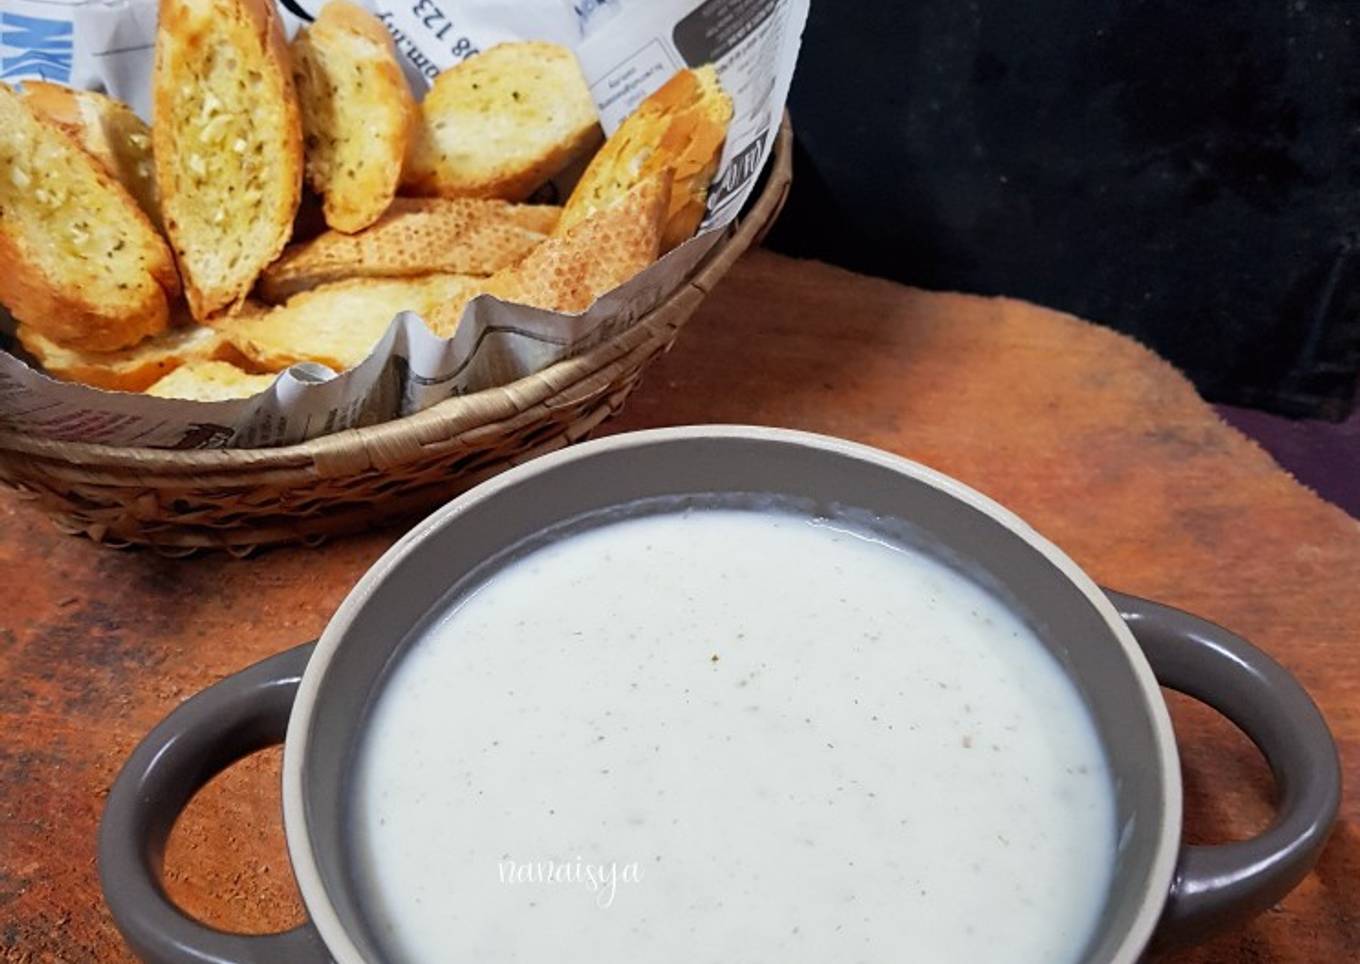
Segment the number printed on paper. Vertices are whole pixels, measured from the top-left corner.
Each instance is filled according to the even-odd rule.
[[[416,0],[412,7],[412,12],[432,33],[437,40],[448,43],[450,52],[461,60],[479,52],[467,36],[453,36],[454,24],[438,5],[430,0]]]

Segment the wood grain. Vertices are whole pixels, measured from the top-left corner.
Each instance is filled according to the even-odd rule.
[[[1128,339],[1065,315],[1005,300],[926,293],[760,252],[746,259],[716,291],[607,432],[691,422],[746,422],[789,426],[853,438],[920,460],[973,485],[1012,508],[1061,546],[1102,583],[1190,609],[1240,632],[1278,657],[1313,693],[1337,735],[1350,784],[1360,783],[1360,524],[1298,485],[1254,444],[1221,422],[1173,369]],[[353,581],[400,532],[392,528],[310,549],[276,550],[245,561],[211,557],[177,561],[112,550],[60,534],[8,493],[0,497],[0,771],[0,951],[5,961],[114,961],[130,959],[101,902],[93,853],[102,798],[123,758],[150,727],[187,695],[261,657],[316,635]],[[198,796],[174,832],[167,860],[168,889],[191,912],[223,928],[259,931],[288,927],[301,917],[279,829],[278,751],[267,751],[229,770]],[[1360,959],[1360,804],[1347,797],[1341,822],[1316,872],[1287,900],[1246,927],[1165,959],[1180,962],[1339,961]],[[1200,706],[1172,697],[1187,790],[1187,839],[1203,842],[1240,838],[1264,826],[1272,813],[1270,773],[1238,731]]]

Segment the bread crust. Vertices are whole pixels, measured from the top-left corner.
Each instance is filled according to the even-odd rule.
[[[453,337],[467,302],[477,294],[488,293],[506,302],[555,311],[578,314],[588,309],[597,299],[627,282],[658,258],[674,178],[670,169],[663,169],[641,181],[619,200],[560,234],[551,237],[520,262],[497,273],[472,288],[461,298],[451,298],[432,309],[426,317],[431,329],[442,337]]]
[[[643,179],[666,167],[674,171],[675,181],[661,246],[663,254],[694,235],[705,214],[708,188],[716,172],[733,112],[732,102],[719,83],[712,64],[700,68],[680,70],[632,112],[592,160],[567,201],[558,230],[565,231],[624,194]]]
[[[117,283],[127,300],[117,304],[100,301],[87,284],[50,275],[43,260],[66,266],[72,275],[88,274],[88,267],[68,255],[41,255],[34,242],[46,250],[53,246],[52,229],[44,223],[42,239],[29,238],[18,215],[8,216],[0,205],[0,297],[16,318],[59,344],[87,350],[118,350],[167,327],[169,316],[168,300],[179,292],[179,279],[168,247],[126,189],[67,133],[7,86],[0,82],[0,97],[5,99],[20,129],[6,132],[16,150],[26,140],[60,155],[66,168],[55,175],[93,180],[96,193],[127,234],[119,241],[145,253],[137,269]],[[32,190],[17,188],[11,206],[37,205],[40,200]],[[16,166],[18,159],[4,163],[0,176],[10,179],[30,177]],[[47,215],[39,212],[31,219],[41,222]]]
[[[155,163],[166,226],[184,277],[186,297],[194,317],[203,322],[224,307],[229,314],[239,309],[260,271],[278,256],[289,239],[301,192],[303,161],[301,123],[286,41],[273,0],[161,0],[153,80],[153,132]],[[252,67],[266,83],[261,95],[265,100],[237,106],[252,125],[277,110],[277,123],[271,124],[266,183],[273,192],[259,220],[264,226],[261,236],[242,248],[240,260],[215,281],[209,278],[208,266],[219,254],[222,231],[216,231],[195,212],[192,192],[181,192],[175,181],[182,157],[193,154],[192,130],[176,130],[174,107],[189,79],[176,75],[180,46],[200,59],[206,53],[202,48],[213,40],[230,42],[240,29],[246,30],[261,54]],[[200,21],[189,8],[213,7],[212,21],[199,31]],[[229,57],[243,56],[240,46],[231,50]]]
[[[224,320],[219,327],[227,339],[255,365],[266,371],[278,371],[300,362],[316,362],[339,372],[354,367],[368,356],[399,311],[413,311],[425,317],[439,304],[459,298],[484,280],[454,275],[432,275],[420,278],[398,279],[355,279],[317,288],[291,297],[284,305]]]
[[[216,329],[200,326],[172,328],[142,341],[134,347],[114,352],[84,352],[60,346],[22,324],[17,333],[20,344],[40,362],[47,373],[59,379],[108,390],[138,392],[183,365],[194,361],[211,360],[229,361],[240,357],[234,347],[227,344]]]
[[[16,318],[61,344],[85,349],[111,351],[127,347],[166,327],[169,314],[163,290],[156,286],[148,291],[144,301],[125,314],[112,315],[74,291],[64,290],[28,261],[22,246],[4,230],[0,228],[0,264],[6,265],[0,285],[0,300]]]
[[[303,122],[308,182],[324,198],[323,209],[328,226],[339,231],[356,232],[378,220],[395,196],[409,142],[420,114],[402,72],[389,33],[371,13],[345,0],[330,0],[312,25],[302,28],[292,42],[293,68]],[[358,138],[364,146],[354,169],[342,169],[342,143]],[[355,75],[333,69],[338,62],[354,66]],[[353,41],[368,47],[359,57],[354,56]],[[362,100],[348,85],[361,84]]]
[[[380,21],[365,9],[347,0],[328,0],[315,21],[315,25],[328,24],[394,50],[390,34]]]
[[[74,89],[46,81],[26,80],[22,96],[38,112],[54,123],[105,167],[107,172],[124,186],[158,230],[163,231],[159,194],[156,183],[150,129],[127,104],[99,92]]]
[[[520,260],[542,242],[555,225],[560,209],[551,206],[517,205],[486,199],[397,198],[377,222],[354,235],[330,230],[309,241],[289,246],[262,274],[257,292],[264,301],[277,304],[302,291],[351,278],[398,278],[440,273],[485,276]]]
[[[38,112],[78,139],[85,122],[75,90],[60,84],[39,80],[25,80],[22,92],[23,98]]]
[[[195,400],[208,402],[247,398],[266,390],[273,384],[277,376],[273,374],[252,374],[228,362],[217,360],[201,360],[190,362],[177,368],[146,388],[146,394],[159,397]]]

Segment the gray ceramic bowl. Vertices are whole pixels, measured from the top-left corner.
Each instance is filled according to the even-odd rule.
[[[383,670],[410,632],[460,578],[514,544],[584,513],[655,497],[709,493],[761,493],[856,509],[907,521],[992,580],[1035,626],[1075,682],[1096,722],[1115,778],[1121,835],[1114,882],[1083,962],[1134,962],[1151,942],[1190,942],[1267,908],[1294,887],[1314,863],[1338,811],[1340,780],[1337,752],[1323,719],[1304,691],[1278,664],[1233,634],[1185,613],[1098,588],[1073,562],[1008,511],[971,489],[915,463],[845,441],[793,432],[743,427],[692,427],[615,436],[534,460],[464,494],[415,528],[376,563],[345,600],[315,647],[302,647],[264,661],[190,699],[154,730],[130,758],[111,791],[101,826],[100,868],[105,897],[129,945],[148,962],[337,961],[346,964],[380,960],[352,882],[344,815],[349,770],[362,722]],[[160,858],[173,821],[195,791],[230,762],[284,740],[284,811],[288,847],[310,922],[292,932],[268,936],[225,935],[190,919],[170,904],[159,881]],[[1280,803],[1275,823],[1255,839],[1213,847],[1182,845],[1182,791],[1176,746],[1159,683],[1205,701],[1238,725],[1263,752],[1277,779]]]

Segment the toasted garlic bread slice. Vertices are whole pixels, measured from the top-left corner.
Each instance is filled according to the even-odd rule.
[[[705,213],[708,189],[716,171],[733,113],[731,98],[722,90],[712,64],[700,68],[681,70],[635,109],[594,157],[566,203],[558,230],[564,231],[621,197],[641,180],[664,168],[673,169],[675,179],[661,249],[663,253],[693,236]]]
[[[637,184],[614,204],[603,209],[541,245],[522,262],[494,275],[486,282],[484,290],[507,301],[568,313],[584,312],[599,297],[625,283],[657,259],[672,190],[672,172],[663,169]]]
[[[403,182],[413,193],[451,197],[492,197],[519,202],[602,139],[595,107],[573,53],[562,46],[543,42],[501,43],[439,74],[421,105],[421,118],[407,160]]]
[[[156,186],[150,127],[124,103],[98,92],[74,89],[58,84],[35,80],[25,80],[23,95],[30,105],[60,127],[104,166],[105,170],[124,186],[158,229],[162,227],[159,196]]]
[[[484,280],[460,300],[452,298],[434,308],[426,318],[432,330],[443,337],[452,337],[467,302],[478,293],[491,294],[507,302],[567,313],[582,313],[602,295],[624,284],[657,258],[669,202],[672,174],[664,169],[639,183],[616,203],[597,212],[564,233],[546,240],[522,261]]]
[[[245,297],[261,270],[278,256],[290,236],[299,199],[302,171],[302,134],[287,50],[272,0],[161,0],[153,80],[155,168],[166,229],[180,264],[191,312],[201,322],[223,307],[236,308]]]
[[[307,178],[313,189],[324,197],[326,224],[339,231],[354,232],[372,224],[385,211],[395,195],[411,133],[419,113],[398,62],[388,30],[371,13],[345,0],[329,0],[314,23],[300,30],[291,44],[294,77],[302,116]]]
[[[250,397],[268,389],[276,379],[276,374],[251,374],[225,361],[208,360],[191,362],[181,366],[158,380],[146,389],[146,394],[159,397],[205,401],[220,401]]]
[[[486,276],[521,259],[542,241],[555,225],[560,210],[554,206],[518,205],[491,199],[398,198],[376,223],[353,235],[329,231],[310,241],[291,246],[260,276],[259,296],[277,305],[298,292],[355,277],[406,277],[442,273]]]
[[[0,299],[17,319],[58,344],[89,350],[118,350],[168,326],[168,299],[179,291],[178,277],[167,245],[126,190],[64,132],[41,116],[6,84],[0,83],[0,242]]]
[[[86,352],[62,347],[24,324],[17,331],[19,343],[42,364],[45,371],[57,378],[104,389],[131,392],[141,391],[184,364],[204,360],[232,360],[240,357],[235,348],[224,340],[220,332],[210,327],[193,325],[173,328],[145,340],[131,348],[113,352]]]
[[[218,328],[249,360],[267,371],[278,371],[297,363],[310,361],[323,364],[338,372],[353,367],[366,358],[398,312],[409,309],[426,317],[438,304],[464,296],[465,291],[484,280],[454,275],[436,275],[419,279],[389,280],[356,279],[297,294],[284,305],[254,315],[233,317],[220,323]]]

